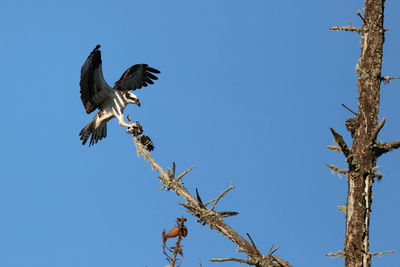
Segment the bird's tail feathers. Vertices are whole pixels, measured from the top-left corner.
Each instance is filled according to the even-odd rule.
[[[107,123],[104,122],[97,127],[95,125],[95,119],[94,119],[87,125],[82,129],[79,135],[80,135],[80,140],[82,140],[82,145],[86,145],[85,144],[89,138],[91,136],[90,140],[89,145],[90,146],[96,143],[107,136]]]

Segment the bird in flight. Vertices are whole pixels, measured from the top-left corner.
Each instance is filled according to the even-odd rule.
[[[88,57],[81,69],[80,89],[81,99],[85,109],[88,114],[92,113],[94,110],[99,109],[93,120],[81,130],[79,135],[83,146],[90,137],[89,147],[107,136],[107,122],[116,116],[120,125],[129,129],[141,126],[136,123],[126,123],[124,119],[124,110],[127,104],[132,104],[141,105],[138,97],[129,90],[136,90],[154,83],[153,80],[159,79],[153,74],[160,74],[159,70],[150,67],[146,64],[136,64],[127,69],[113,87],[109,86],[104,79],[102,69],[101,53],[99,49],[101,45],[97,45]]]

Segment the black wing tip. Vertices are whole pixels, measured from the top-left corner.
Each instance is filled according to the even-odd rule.
[[[146,66],[146,70],[153,73],[160,74],[161,72],[157,69],[150,67]]]
[[[98,50],[101,46],[102,45],[97,44],[94,50]]]
[[[145,135],[141,135],[143,136],[140,136],[139,140],[142,145],[150,152],[154,150],[155,147],[152,141],[149,136]]]

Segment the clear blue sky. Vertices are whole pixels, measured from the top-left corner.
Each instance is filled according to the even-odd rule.
[[[114,120],[109,123],[108,137],[93,147],[81,146],[78,133],[93,117],[85,113],[79,94],[80,67],[97,43],[102,45],[104,78],[112,85],[126,68],[136,63],[147,63],[163,72],[156,84],[137,92],[143,106],[127,108],[126,112],[141,123],[156,145],[153,155],[165,168],[175,161],[179,172],[195,164],[195,169],[183,180],[192,193],[198,187],[204,201],[212,199],[227,187],[233,178],[236,189],[220,202],[219,209],[240,212],[239,216],[227,219],[227,223],[244,235],[248,231],[264,253],[272,244],[279,245],[278,255],[296,266],[343,266],[343,260],[327,258],[323,254],[343,249],[344,217],[334,206],[346,204],[347,180],[331,174],[325,163],[345,167],[344,157],[325,148],[333,141],[328,127],[333,127],[351,141],[343,123],[351,114],[339,105],[343,103],[356,110],[357,97],[355,67],[360,51],[360,37],[352,33],[328,31],[330,26],[361,23],[355,12],[363,7],[363,1],[268,1],[264,0],[242,1],[2,1],[0,11],[0,71],[2,84],[0,178],[0,267],[139,266],[162,266],[166,264],[161,248],[161,231],[173,226],[175,218],[183,214],[188,217],[189,236],[184,240],[185,266],[232,266],[207,262],[214,257],[246,257],[235,251],[236,246],[207,227],[199,224],[177,204],[182,201],[172,192],[158,192],[160,185],[156,174],[142,158],[138,158],[130,137]],[[374,266],[398,266],[400,249],[399,207],[400,199],[400,150],[383,156],[378,163],[386,177],[375,185],[371,222],[371,252],[397,249],[397,254],[374,259]],[[386,1],[385,25],[392,29],[387,32],[384,53],[384,75],[399,76],[400,21],[398,17],[400,2]],[[381,113],[388,120],[379,138],[388,142],[400,138],[400,82],[395,81],[383,87]]]

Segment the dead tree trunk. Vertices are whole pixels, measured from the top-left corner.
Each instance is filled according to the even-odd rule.
[[[363,22],[363,26],[359,28],[351,26],[345,27],[331,27],[332,30],[354,31],[362,35],[361,48],[361,54],[356,68],[358,92],[359,92],[358,112],[355,117],[347,120],[346,125],[353,138],[353,143],[351,149],[347,146],[341,135],[331,129],[338,147],[329,147],[334,150],[340,151],[345,155],[349,170],[341,170],[331,165],[332,170],[347,174],[348,186],[348,191],[346,211],[346,221],[345,250],[343,254],[345,261],[345,266],[357,267],[361,266],[366,267],[371,265],[372,255],[369,250],[369,227],[372,199],[372,187],[375,178],[381,178],[381,175],[376,173],[376,163],[379,156],[389,151],[399,147],[399,142],[384,143],[376,142],[378,134],[385,122],[384,117],[378,125],[380,98],[380,86],[383,80],[381,72],[385,27],[383,27],[384,15],[384,0],[365,0],[364,17],[357,11]]]
[[[367,0],[365,3],[365,8],[361,47],[361,55],[356,69],[358,77],[357,85],[358,85],[359,98],[357,122],[358,126],[354,134],[352,149],[353,159],[350,163],[348,183],[347,213],[345,243],[345,266],[371,266],[371,256],[369,252],[369,227],[372,199],[372,187],[374,180],[374,170],[378,156],[373,147],[376,140],[375,134],[378,130],[378,121],[380,97],[381,71],[383,50],[384,34],[383,22],[384,14],[384,0]]]

